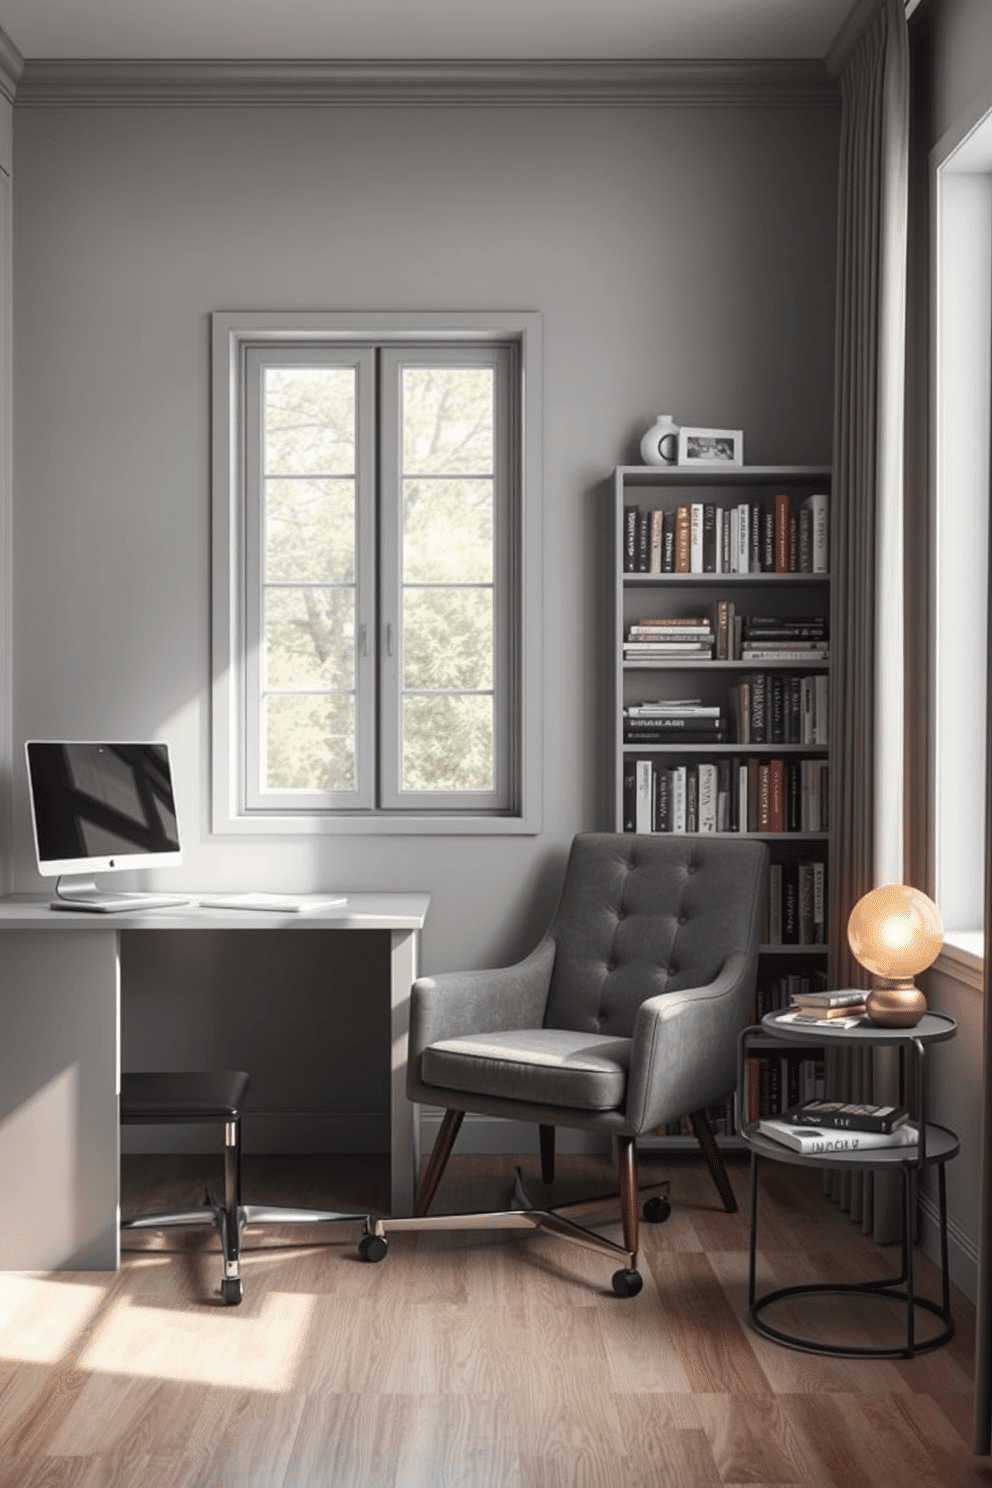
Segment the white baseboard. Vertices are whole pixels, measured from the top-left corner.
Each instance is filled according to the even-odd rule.
[[[976,1242],[956,1222],[952,1215],[948,1214],[947,1222],[949,1271],[952,1282],[974,1304],[977,1298],[978,1252]],[[926,1194],[920,1194],[919,1199],[919,1244],[939,1268],[940,1262],[939,1211],[936,1201]]]

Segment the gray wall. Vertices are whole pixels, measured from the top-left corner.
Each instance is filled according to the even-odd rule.
[[[166,736],[173,744],[186,864],[162,883],[204,887],[427,889],[434,897],[422,948],[425,970],[503,962],[526,950],[548,919],[571,834],[607,823],[599,717],[607,699],[598,662],[603,631],[600,519],[612,466],[635,459],[640,432],[659,409],[682,421],[744,428],[749,463],[830,460],[837,115],[832,109],[412,108],[371,109],[17,109],[15,119],[14,744],[28,737]],[[544,314],[544,815],[537,838],[220,839],[209,835],[209,312],[245,309],[530,309]],[[15,884],[37,889],[20,762],[15,780]],[[138,1019],[133,1049],[162,1053]],[[169,1034],[181,1058],[183,1034]]]
[[[983,1011],[980,967],[965,968],[952,957],[943,957],[928,979],[928,996],[934,1008],[956,1017],[959,1027],[957,1039],[934,1054],[932,1072],[935,1119],[952,1127],[961,1137],[961,1153],[947,1171],[951,1263],[955,1280],[973,1300],[976,1292],[981,1164],[980,1135],[982,1100]],[[992,89],[992,7],[987,0],[935,0],[918,15],[921,89],[916,101],[924,125],[920,148],[927,151],[963,119],[970,120],[977,102]],[[924,1233],[935,1255],[935,1196],[932,1186],[924,1205]],[[929,292],[921,280],[920,295]]]

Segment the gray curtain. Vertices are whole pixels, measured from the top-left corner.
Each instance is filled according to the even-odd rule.
[[[909,45],[903,0],[881,0],[838,70],[841,93],[833,495],[831,505],[831,812],[829,985],[865,986],[865,975],[847,948],[846,923],[852,906],[876,883],[902,880],[902,696],[902,520],[909,109]],[[827,1174],[825,1189],[878,1241],[890,1241],[899,1234],[898,1195],[872,1176]],[[826,1073],[838,1095],[871,1100],[887,1090],[890,1076],[885,1068],[845,1056],[832,1061]]]

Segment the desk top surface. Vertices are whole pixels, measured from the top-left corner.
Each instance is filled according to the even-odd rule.
[[[358,930],[418,930],[423,927],[431,895],[424,893],[347,893],[344,904],[289,912],[207,907],[196,904],[197,892],[191,890],[189,905],[133,910],[107,914],[82,911],[53,911],[50,907],[50,895],[16,895],[0,898],[0,931],[30,929],[89,931],[131,929],[271,929],[310,930],[333,929]],[[313,894],[315,903],[325,896]]]

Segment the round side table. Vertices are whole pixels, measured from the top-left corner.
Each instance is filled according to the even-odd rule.
[[[748,1287],[749,1320],[756,1331],[781,1344],[808,1352],[846,1357],[908,1358],[943,1345],[953,1336],[948,1261],[945,1164],[959,1152],[959,1140],[948,1128],[927,1122],[924,1073],[927,1047],[951,1039],[957,1031],[953,1018],[929,1012],[913,1028],[878,1028],[867,1021],[853,1028],[833,1028],[826,1024],[798,1024],[780,1011],[743,1030],[738,1047],[738,1130],[751,1155],[751,1196]],[[851,1168],[866,1171],[898,1171],[902,1179],[902,1262],[900,1275],[875,1282],[811,1283],[780,1287],[757,1296],[755,1275],[757,1242],[758,1171],[760,1159],[823,1169]],[[914,1146],[874,1148],[804,1155],[760,1133],[743,1109],[748,1059],[787,1046],[800,1050],[840,1045],[867,1048],[895,1046],[899,1054],[899,1104],[906,1103],[910,1087],[908,1063],[914,1064],[915,1110],[921,1139]],[[906,1305],[906,1344],[883,1346],[828,1343],[778,1327],[767,1320],[764,1310],[782,1299],[827,1294],[894,1300]],[[940,1303],[916,1293],[914,1278],[914,1238],[918,1183],[926,1168],[936,1166],[938,1176],[942,1295]],[[936,1334],[921,1341],[916,1338],[916,1308],[931,1312],[944,1325]]]

